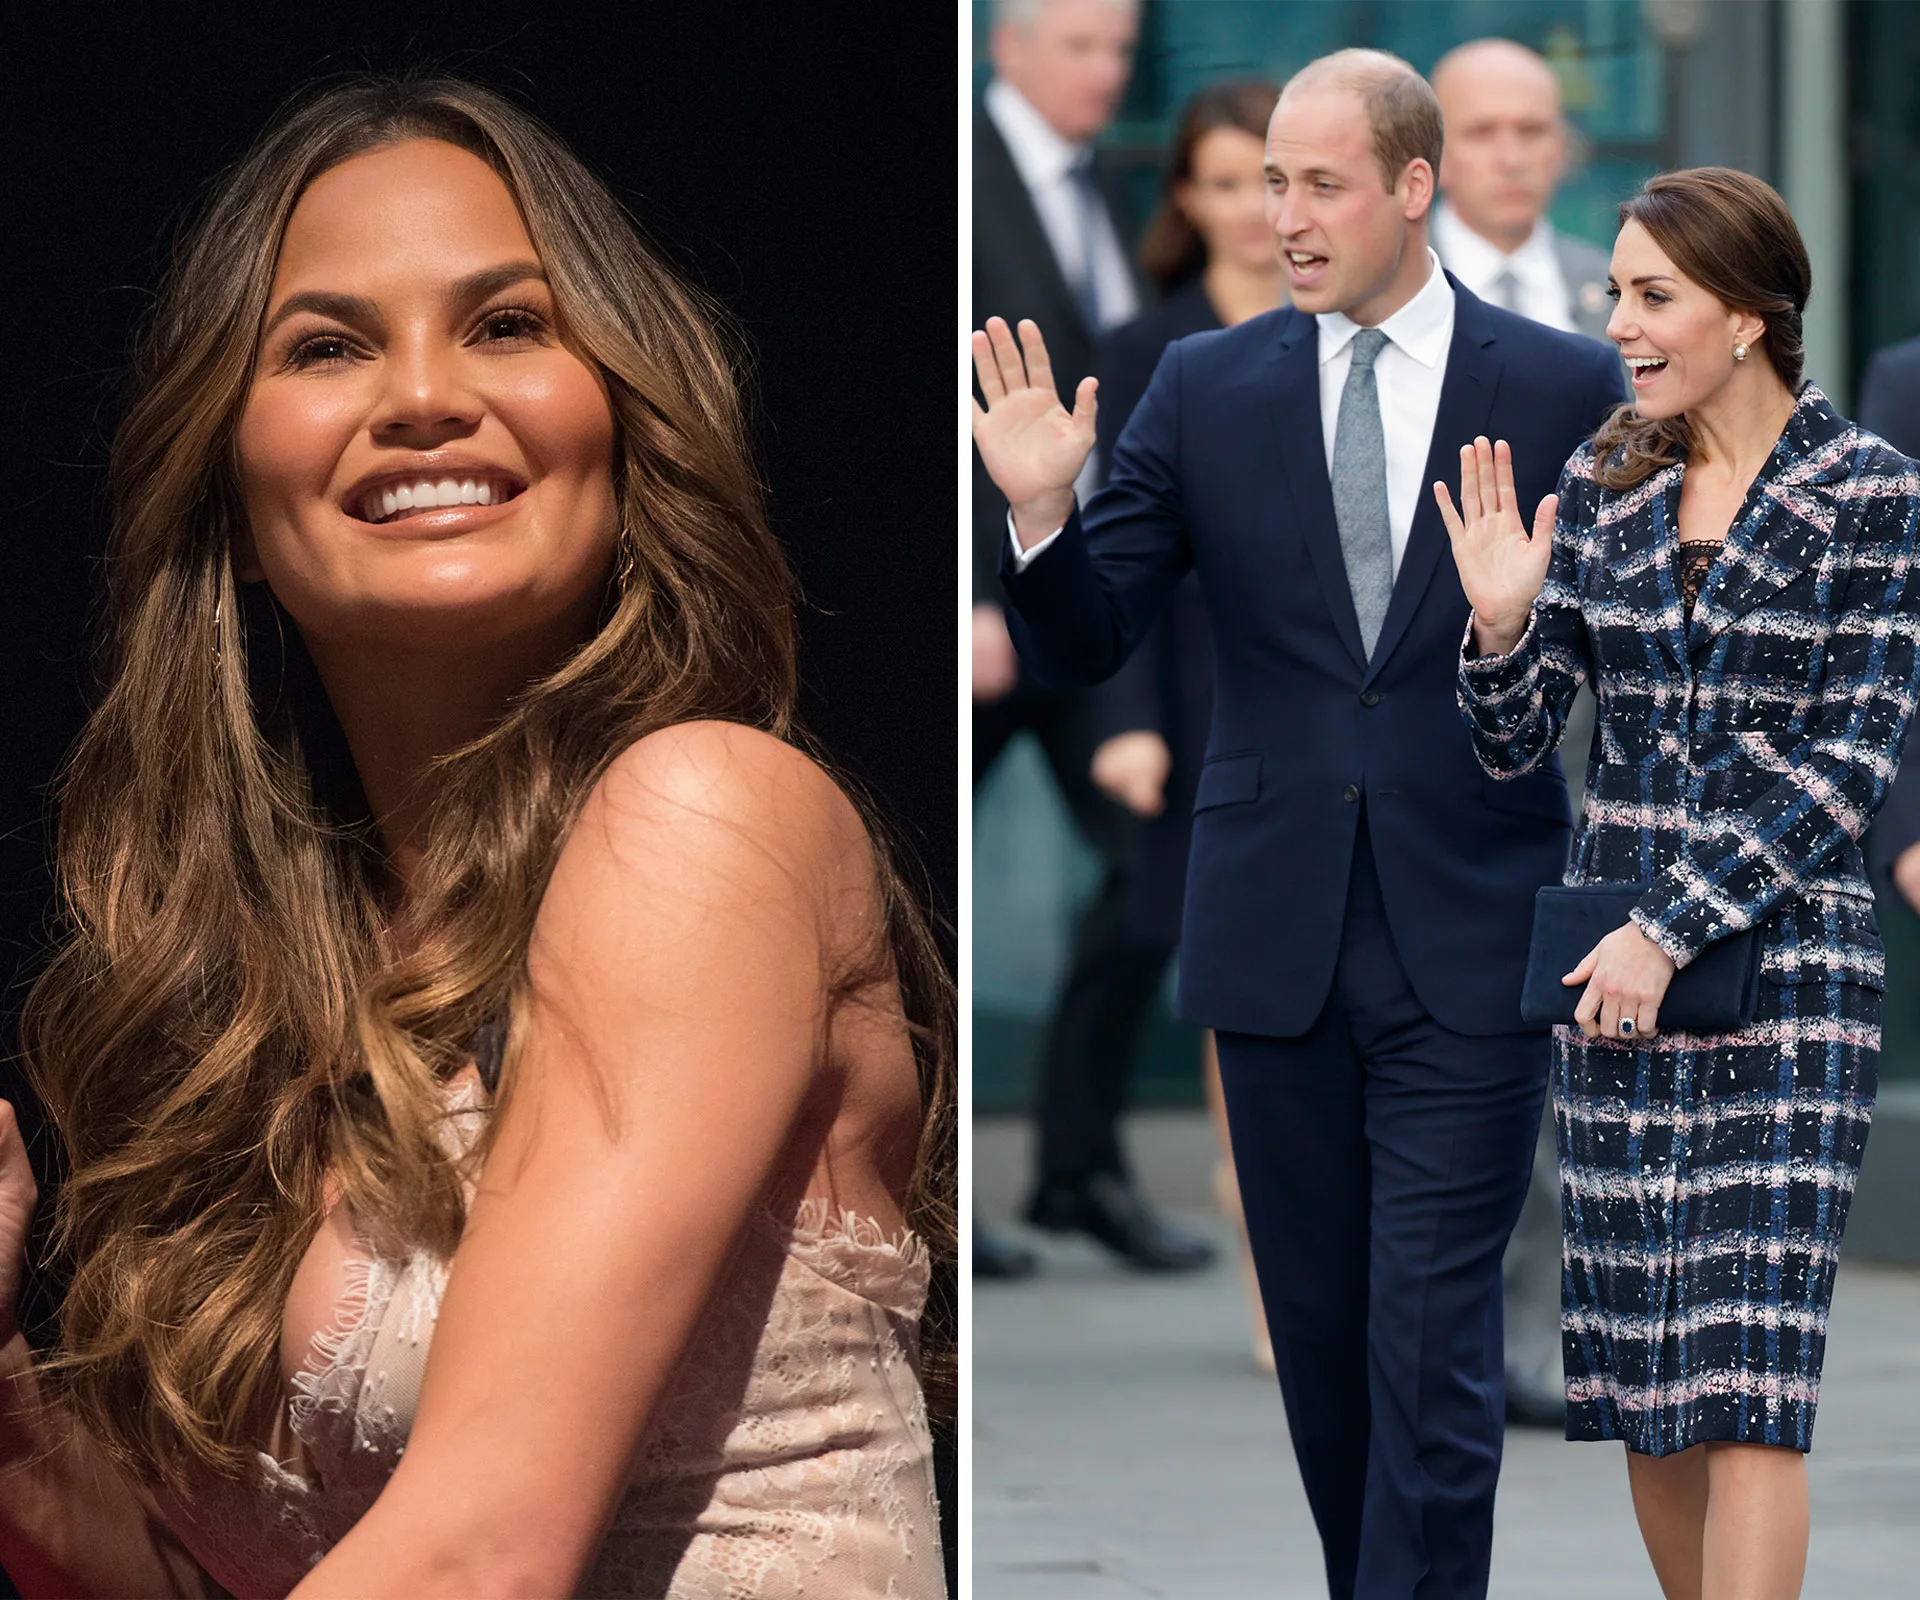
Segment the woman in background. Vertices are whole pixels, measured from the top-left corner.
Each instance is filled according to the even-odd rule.
[[[293,107],[219,185],[158,297],[114,455],[107,688],[73,755],[61,803],[62,943],[28,1002],[27,1062],[69,1156],[57,1232],[72,1277],[53,1358],[38,1358],[11,1322],[34,1186],[8,1107],[0,1115],[0,1561],[27,1593],[409,1596],[925,1597],[944,1592],[921,1364],[944,1383],[949,1329],[922,1322],[933,1255],[951,1256],[950,994],[922,914],[844,790],[798,746],[791,576],[764,519],[725,323],[642,242],[609,192],[550,131],[502,97],[451,78],[353,79]]]
[[[1140,317],[1110,334],[1096,355],[1098,452],[1103,472],[1168,343],[1232,325],[1278,308],[1285,300],[1284,270],[1265,213],[1264,149],[1267,124],[1279,95],[1277,85],[1249,78],[1210,85],[1191,97],[1180,117],[1162,198],[1141,239],[1139,263],[1162,297]],[[1211,715],[1212,644],[1198,580],[1189,574],[1171,596],[1158,624],[1115,677],[1087,693],[1100,741],[1093,758],[1092,777],[1099,788],[1140,820],[1119,832],[1115,847],[1128,857],[1127,902],[1118,920],[1141,942],[1177,946],[1194,799]],[[1214,1175],[1217,1202],[1237,1224],[1240,1213],[1210,1032],[1206,1037],[1204,1079],[1223,1157]],[[1273,1371],[1272,1351],[1242,1227],[1241,1266],[1250,1306],[1255,1360]]]

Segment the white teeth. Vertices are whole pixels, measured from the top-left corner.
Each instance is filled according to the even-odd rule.
[[[392,484],[369,492],[361,503],[365,520],[377,522],[391,519],[400,513],[466,505],[489,505],[505,501],[511,494],[507,485],[484,479],[462,479],[447,478],[436,481],[422,480],[411,483]]]

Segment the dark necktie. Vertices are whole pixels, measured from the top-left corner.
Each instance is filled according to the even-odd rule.
[[[1096,261],[1099,226],[1103,205],[1093,178],[1093,161],[1090,152],[1075,159],[1068,173],[1080,244],[1080,263],[1077,275],[1070,285],[1088,331],[1097,335],[1103,328]]]

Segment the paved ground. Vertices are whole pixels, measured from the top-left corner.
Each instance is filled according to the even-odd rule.
[[[1325,1595],[1311,1525],[1289,1452],[1277,1388],[1252,1365],[1237,1278],[1228,1268],[1181,1280],[1142,1279],[1118,1271],[1096,1249],[1023,1235],[1046,1254],[1043,1275],[1023,1285],[980,1285],[973,1294],[973,1594],[977,1600],[1097,1600],[1161,1595],[1178,1600],[1292,1600]],[[1920,1271],[1851,1263],[1841,1266],[1811,1477],[1814,1527],[1806,1600],[1888,1600],[1920,1594]],[[1522,1430],[1509,1435],[1497,1523],[1493,1594],[1499,1600],[1638,1600],[1659,1594],[1634,1529],[1619,1450]],[[1203,1117],[1168,1113],[1139,1118],[1134,1147],[1150,1188],[1184,1220],[1226,1237],[1206,1205],[1211,1146]],[[973,1172],[981,1215],[1004,1224],[1023,1186],[1025,1126],[999,1120],[976,1123]]]

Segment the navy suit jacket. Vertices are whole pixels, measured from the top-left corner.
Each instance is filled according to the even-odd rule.
[[[1520,779],[1498,783],[1479,768],[1456,705],[1457,664],[1469,610],[1430,490],[1420,502],[1372,662],[1365,657],[1342,558],[1322,435],[1316,319],[1291,308],[1172,344],[1116,447],[1108,483],[1043,556],[1016,574],[1008,547],[1001,568],[1015,641],[1036,677],[1060,686],[1094,684],[1118,669],[1186,570],[1197,570],[1215,637],[1215,708],[1197,796],[1183,927],[1179,1010],[1189,1021],[1283,1038],[1311,1028],[1330,992],[1362,804],[1397,950],[1421,1004],[1448,1029],[1477,1036],[1523,1030],[1517,1009],[1536,887],[1561,878],[1570,824],[1564,780],[1552,759]],[[1589,339],[1553,331],[1481,302],[1453,280],[1456,320],[1423,481],[1458,488],[1458,448],[1480,433],[1510,441],[1524,507],[1553,491],[1565,463],[1623,394],[1617,356]]]
[[[1875,434],[1909,457],[1920,458],[1920,339],[1908,339],[1874,353],[1861,380],[1857,420],[1860,426]],[[1920,841],[1920,760],[1916,760],[1916,720],[1909,728],[1905,752],[1868,837],[1869,860],[1878,877],[1889,884],[1892,866],[1904,851]]]

